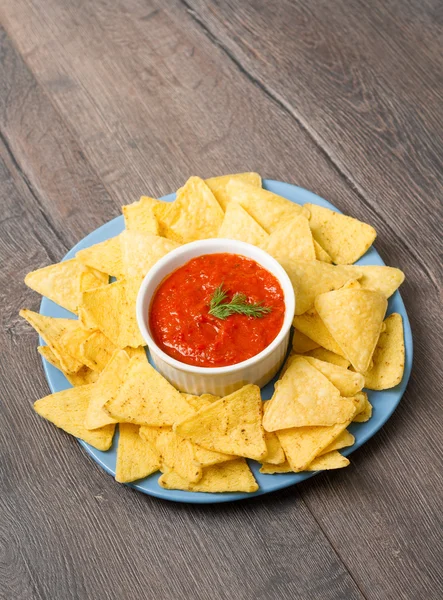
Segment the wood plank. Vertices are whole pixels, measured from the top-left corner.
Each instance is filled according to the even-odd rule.
[[[33,414],[32,401],[48,393],[36,347],[36,335],[18,316],[19,308],[35,303],[35,294],[21,283],[30,267],[62,254],[70,238],[59,239],[53,228],[65,232],[66,227],[48,222],[45,211],[53,206],[59,219],[56,197],[41,165],[55,156],[53,149],[76,144],[37,84],[32,81],[33,98],[42,122],[56,124],[51,130],[52,142],[44,147],[50,156],[40,156],[24,148],[18,159],[9,150],[20,146],[27,134],[15,124],[23,122],[17,108],[6,103],[6,111],[15,111],[14,126],[8,130],[8,147],[0,142],[0,254],[3,267],[0,273],[0,297],[4,327],[0,331],[0,345],[3,352],[0,364],[0,416],[5,426],[0,441],[2,492],[0,496],[0,536],[3,546],[0,562],[1,597],[7,599],[85,598],[108,599],[117,597],[223,599],[230,597],[360,599],[364,597],[294,489],[234,505],[188,506],[162,502],[117,484],[87,457],[75,440]],[[10,98],[18,98],[20,84],[33,80],[4,35],[1,39],[1,66],[9,65],[0,76]],[[70,173],[72,184],[82,195],[74,201],[83,207],[89,203],[99,182],[85,186],[82,174],[73,169]],[[79,229],[91,227],[87,214],[80,210],[76,215]],[[105,219],[110,201],[106,200],[96,208],[98,216]],[[72,208],[74,199],[68,196],[67,205]],[[33,186],[26,173],[32,172]]]

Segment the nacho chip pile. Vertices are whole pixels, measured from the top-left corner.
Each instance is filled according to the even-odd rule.
[[[339,451],[355,442],[347,427],[353,422],[363,422],[371,418],[372,406],[364,389],[383,390],[399,384],[404,371],[404,339],[401,315],[386,315],[388,300],[404,280],[403,272],[393,267],[353,265],[369,248],[377,235],[372,226],[311,203],[302,207],[262,188],[259,173],[242,173],[207,179],[192,176],[177,193],[175,202],[168,203],[146,196],[122,209],[126,228],[120,235],[79,251],[75,258],[35,270],[24,278],[26,285],[73,313],[73,318],[52,318],[24,309],[20,313],[39,333],[46,345],[37,347],[40,354],[64,374],[73,387],[36,401],[35,411],[65,431],[103,451],[110,449],[118,426],[116,480],[129,483],[160,471],[158,482],[163,488],[205,492],[256,491],[259,487],[246,461],[254,460],[261,464],[260,473],[270,474],[342,468],[350,463]],[[197,397],[178,391],[149,364],[136,320],[135,304],[140,282],[158,260],[182,244],[213,237],[235,239],[253,244],[272,254],[288,273],[296,296],[292,350],[282,370],[272,398],[263,404],[258,387],[249,384],[222,399],[207,394]]]

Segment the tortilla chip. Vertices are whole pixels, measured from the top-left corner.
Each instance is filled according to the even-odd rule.
[[[78,320],[82,327],[86,329],[88,329],[92,332],[97,330],[97,328],[94,321],[90,318],[86,310],[83,306],[79,306],[78,309]]]
[[[82,362],[91,369],[100,373],[107,365],[113,353],[118,348],[100,331],[94,331],[88,335],[81,345],[79,351]]]
[[[328,263],[332,263],[333,262],[331,258],[327,252],[322,248],[318,242],[314,239],[315,258],[320,261]]]
[[[157,440],[161,432],[165,430],[168,431],[173,431],[171,426],[158,427],[154,426],[154,427],[142,425],[143,426],[139,426],[139,436],[144,440],[149,443],[156,449]]]
[[[356,219],[313,204],[305,204],[310,212],[310,225],[314,238],[331,257],[334,263],[339,264],[352,264],[367,252],[376,237],[376,232],[373,227]]]
[[[373,366],[364,374],[366,382],[365,387],[372,390],[383,390],[391,388],[397,385],[401,382],[404,371],[405,357],[404,336],[402,318],[400,314],[393,313],[384,321],[385,327],[385,331],[381,333],[373,355]]]
[[[132,358],[129,365],[124,381],[115,397],[105,403],[105,410],[119,422],[127,422],[144,425],[156,426],[171,425],[193,414],[193,410],[188,405],[179,392],[158,372],[146,361],[141,361],[136,358]]]
[[[303,333],[294,328],[292,344],[293,349],[295,353],[299,354],[303,354],[319,347],[318,343],[312,340]]]
[[[180,243],[185,243],[197,240],[216,237],[223,221],[224,213],[211,191],[204,181],[198,177],[191,177],[184,186],[177,191],[177,197],[161,220],[161,224],[165,229],[165,236]]]
[[[329,426],[348,421],[355,411],[354,403],[350,399],[341,397],[338,389],[318,370],[303,358],[295,357],[291,362],[283,377],[276,384],[274,393],[263,419],[263,426],[266,431],[274,431],[296,427],[318,426],[320,425]]]
[[[279,261],[312,261],[316,258],[313,240],[309,225],[308,219],[302,215],[296,215],[291,218],[275,229],[262,243],[261,247]]]
[[[351,371],[346,368],[308,356],[304,355],[303,358],[320,371],[339,391],[342,396],[348,397],[353,396],[365,386],[365,378],[359,373]]]
[[[81,290],[81,275],[86,272],[89,276],[88,280],[83,282],[83,286],[88,285],[93,288],[95,284],[100,285],[104,283],[102,275],[97,276],[97,272],[93,273],[84,265],[76,259],[71,259],[62,262],[47,266],[27,274],[24,281],[26,285],[35,291],[48,298],[57,304],[70,311],[76,314],[78,305],[81,303],[82,288]]]
[[[89,430],[96,429],[111,423],[118,422],[103,409],[104,405],[115,396],[122,384],[129,365],[129,358],[126,352],[122,350],[117,350],[112,357],[99,377],[95,389],[91,395],[90,401],[86,413],[84,425]]]
[[[349,459],[343,456],[336,450],[320,456],[316,458],[307,466],[306,471],[315,471],[337,469],[345,467],[349,465],[350,463]]]
[[[48,346],[38,346],[37,349],[41,356],[56,368],[60,370],[73,387],[93,383],[97,380],[99,375],[97,372],[93,371],[86,366],[82,366],[76,373],[67,373],[62,368],[59,360]]]
[[[318,347],[305,353],[307,357],[310,356],[317,359],[337,365],[346,369],[350,366],[350,362],[345,358],[326,349],[321,347]]]
[[[44,340],[59,361],[62,369],[67,372],[72,373],[77,372],[83,365],[80,361],[73,357],[68,353],[65,341],[68,335],[77,331],[80,326],[78,320],[48,317],[34,312],[27,309],[22,309],[19,314],[28,321]]]
[[[336,354],[343,356],[343,352],[328,330],[315,309],[311,309],[302,315],[293,317],[293,326],[322,347]]]
[[[352,420],[352,416],[347,422],[327,427],[299,427],[278,431],[277,435],[285,453],[288,462],[291,468],[295,472],[299,472],[305,470],[307,466],[329,446],[333,443],[336,438],[345,430]]]
[[[133,232],[139,232],[145,234],[160,235],[159,225],[156,217],[154,213],[154,207],[162,202],[147,196],[142,196],[139,201],[122,207],[122,212],[124,217],[126,230]]]
[[[357,422],[359,423],[366,422],[372,417],[372,413],[373,407],[369,401],[368,396],[365,392],[361,392],[356,396],[360,401],[360,406],[356,415],[353,420],[353,422]]]
[[[91,329],[85,329],[78,320],[75,322],[77,326],[67,331],[63,338],[63,346],[65,350],[68,354],[74,358],[82,365],[90,366],[84,362],[83,357],[81,351],[81,347],[84,342],[91,334]]]
[[[405,278],[404,273],[399,269],[391,267],[374,265],[362,266],[359,265],[355,267],[360,274],[359,280],[362,288],[380,292],[388,298],[394,293],[403,282]]]
[[[178,434],[205,448],[219,452],[260,460],[267,452],[262,425],[262,404],[260,394],[260,389],[256,386],[250,384],[200,410],[194,415],[177,424],[175,428]]]
[[[173,471],[182,478],[192,483],[199,481],[202,477],[203,472],[201,464],[195,459],[193,447],[190,441],[179,436],[174,431],[166,430],[160,430],[156,442],[156,448],[159,454],[161,463],[161,471],[166,472]]]
[[[355,268],[351,270],[346,266],[335,266],[315,260],[311,261],[281,261],[282,266],[284,267],[292,283],[296,297],[295,315],[301,315],[314,306],[315,299],[319,294],[340,288],[348,282],[353,280],[358,276]]]
[[[204,407],[207,407],[215,401],[221,398],[218,396],[214,396],[211,394],[203,394],[200,396],[185,393],[181,393],[182,397],[186,400],[190,407],[197,411]]]
[[[120,236],[116,236],[102,242],[81,250],[76,253],[76,259],[86,266],[94,268],[113,277],[120,278],[123,276],[123,269],[120,244]]]
[[[210,450],[202,447],[195,444],[192,444],[195,459],[203,467],[205,467],[226,462],[230,460],[234,460],[238,458],[236,455],[231,455]]]
[[[296,215],[302,215],[308,218],[310,213],[304,208],[282,197],[265,190],[237,180],[230,180],[226,187],[226,193],[230,200],[238,203],[262,226],[264,230],[270,233],[279,227],[285,221]]]
[[[142,280],[154,264],[161,258],[167,254],[172,250],[180,246],[178,243],[163,237],[150,234],[146,234],[135,231],[125,231],[120,236],[123,267],[127,280],[138,279],[140,284]]]
[[[226,187],[230,180],[237,180],[242,181],[255,187],[261,188],[261,178],[258,173],[250,172],[245,173],[241,173],[210,178],[205,180],[205,182],[211,190],[222,208],[225,212],[230,201],[230,196],[227,194]]]
[[[319,454],[320,457],[335,450],[339,450],[346,447],[352,446],[355,442],[355,438],[348,430],[344,430],[338,437]]]
[[[258,486],[250,469],[249,468],[247,462],[242,458],[231,461],[204,468],[202,478],[196,483],[191,483],[182,478],[174,472],[165,473],[159,478],[158,482],[160,486],[166,489],[178,489],[187,491],[217,493],[222,492],[254,492],[258,490]]]
[[[284,473],[289,473],[293,472],[288,462],[286,461],[280,464],[264,463],[263,462],[259,471],[259,472],[263,474],[268,474],[270,475]]]
[[[223,221],[217,235],[218,238],[225,238],[243,241],[258,246],[265,245],[266,241],[269,236],[265,230],[252,218],[240,204],[231,202],[227,206]]]
[[[91,445],[99,450],[104,451],[108,450],[111,446],[114,433],[115,425],[108,425],[99,429],[92,431],[87,430],[84,426],[84,421],[88,405],[96,384],[89,384],[69,389],[49,395],[35,402],[34,407],[35,411],[41,416],[55,424],[59,428]]]
[[[275,432],[265,432],[265,441],[267,449],[267,453],[261,460],[261,462],[272,464],[281,464],[285,462],[286,458],[283,450],[277,436]]]
[[[146,477],[158,470],[160,466],[160,462],[158,454],[154,447],[139,436],[139,426],[122,422],[119,426],[119,438],[117,452],[115,480],[121,483],[131,482]]]
[[[137,289],[129,282],[123,279],[105,286],[88,291],[83,294],[82,306],[85,311],[88,321],[94,323],[99,330],[119,348],[143,346],[144,342],[141,336],[136,319],[135,308]]]
[[[315,301],[315,307],[320,317],[346,357],[357,371],[363,373],[368,370],[375,347],[378,341],[387,307],[387,299],[382,293],[363,289],[350,289],[348,290],[338,290],[319,295]]]

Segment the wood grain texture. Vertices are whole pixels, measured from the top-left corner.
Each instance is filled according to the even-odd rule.
[[[441,298],[442,212],[442,13],[438,1],[294,2],[117,1],[5,0],[0,4],[0,17],[11,39],[0,31],[0,255],[1,345],[0,377],[3,432],[0,442],[0,598],[26,598],[305,598],[436,599],[441,597],[442,503],[440,376],[443,366]],[[312,189],[349,213],[373,223],[379,234],[376,246],[387,263],[404,269],[408,278],[401,290],[411,319],[415,343],[415,362],[411,382],[398,410],[380,433],[353,455],[351,468],[314,478],[295,488],[232,506],[194,507],[163,503],[118,485],[85,456],[76,442],[33,415],[31,401],[47,393],[34,335],[16,316],[21,306],[37,307],[37,297],[21,284],[26,271],[60,258],[71,245],[101,223],[116,215],[120,205],[143,194],[159,195],[177,188],[191,172],[204,176],[250,169]]]

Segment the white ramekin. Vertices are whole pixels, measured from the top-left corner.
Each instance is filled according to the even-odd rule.
[[[136,308],[136,315],[141,334],[149,348],[153,362],[160,373],[178,389],[184,392],[199,395],[203,393],[210,393],[221,396],[231,393],[247,383],[253,383],[261,387],[271,380],[280,368],[287,351],[291,326],[295,309],[295,297],[293,287],[288,276],[279,263],[266,252],[250,244],[234,240],[213,238],[186,244],[172,251],[157,262],[144,278],[138,293]],[[154,294],[165,277],[195,257],[217,253],[227,253],[240,255],[253,259],[277,278],[284,292],[285,312],[282,328],[270,345],[257,355],[231,366],[217,367],[201,367],[185,364],[171,357],[160,349],[152,337],[147,317]]]

